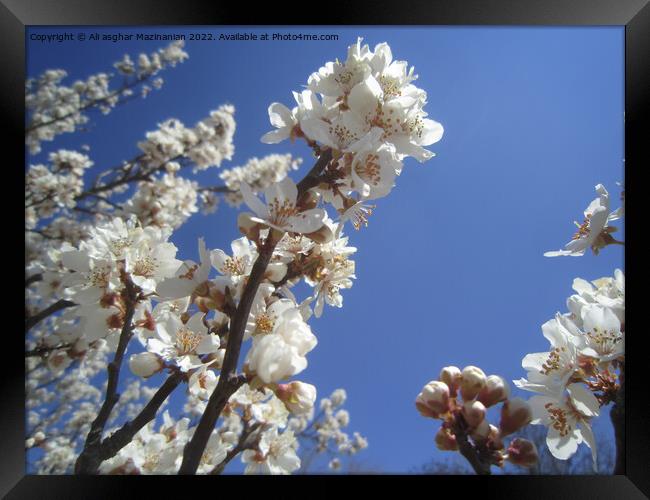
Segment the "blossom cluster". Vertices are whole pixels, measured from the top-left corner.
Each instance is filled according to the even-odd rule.
[[[510,398],[510,389],[508,384],[502,377],[495,375],[486,376],[482,370],[475,366],[467,366],[461,371],[458,367],[449,366],[442,369],[438,380],[429,381],[417,396],[415,405],[421,416],[442,420],[442,424],[435,437],[436,446],[441,450],[460,451],[476,467],[481,464],[488,469],[492,465],[502,467],[505,461],[524,467],[531,467],[538,461],[536,446],[530,441],[519,438],[512,439],[507,447],[503,440],[530,423],[532,418],[531,409],[526,401],[519,398]],[[487,419],[487,410],[502,402],[498,426],[489,423]]]
[[[136,192],[124,205],[124,213],[135,214],[140,222],[145,226],[152,225],[160,227],[170,227],[174,229],[179,227],[194,213],[198,211],[197,203],[198,195],[197,191],[198,183],[174,174],[173,171],[181,168],[176,162],[171,162],[167,165],[172,172],[163,174],[160,178],[150,181],[142,181],[138,184]]]
[[[61,208],[73,208],[76,204],[76,197],[83,191],[83,172],[94,164],[88,156],[78,152],[66,150],[60,150],[49,154],[49,166],[41,164],[31,165],[26,173],[25,182],[25,212],[26,228],[31,229],[36,227],[39,219],[53,217]]]
[[[333,391],[329,397],[321,399],[319,406],[320,412],[314,417],[314,408],[306,415],[292,417],[289,421],[289,428],[302,437],[311,439],[315,453],[326,453],[334,457],[328,462],[328,467],[333,470],[339,470],[341,466],[341,460],[335,454],[354,455],[368,446],[367,440],[357,432],[352,433],[352,438],[344,429],[350,424],[350,416],[348,411],[342,408],[347,398],[347,394],[344,389],[340,388]]]
[[[116,105],[134,95],[133,88],[142,84],[141,95],[145,96],[154,88],[160,88],[163,82],[160,77],[156,78],[150,86],[143,83],[166,68],[175,66],[188,58],[188,54],[183,50],[184,42],[178,41],[149,55],[143,53],[138,56],[137,67],[128,55],[113,65],[122,76],[122,84],[117,88],[112,88],[111,83],[115,75],[108,73],[100,73],[92,75],[85,80],[77,80],[70,86],[63,85],[62,81],[68,76],[66,71],[59,69],[48,70],[36,79],[28,79],[26,83],[26,107],[31,116],[27,126],[26,143],[32,155],[41,151],[41,141],[51,141],[57,136],[63,133],[76,131],[89,120],[86,111],[97,108],[104,114],[108,114]]]
[[[554,457],[565,460],[574,455],[580,443],[585,443],[592,451],[594,470],[596,466],[597,449],[590,422],[601,413],[601,407],[615,400],[620,385],[616,371],[624,364],[625,307],[624,274],[617,269],[614,276],[601,278],[590,283],[580,278],[574,280],[572,289],[576,292],[567,299],[568,312],[563,314],[557,313],[555,317],[542,325],[542,333],[550,343],[550,351],[529,354],[522,359],[522,366],[527,372],[527,377],[514,381],[517,387],[540,394],[531,398],[529,402],[533,411],[533,424],[542,424],[548,427],[547,445]]]
[[[272,103],[268,110],[271,123],[276,129],[264,135],[262,141],[268,143],[277,143],[287,138],[294,140],[301,137],[316,151],[331,147],[335,161],[328,166],[322,181],[315,191],[324,200],[332,204],[344,220],[351,220],[357,229],[366,222],[373,209],[365,201],[386,196],[393,188],[396,176],[401,173],[404,159],[410,155],[420,162],[430,159],[434,154],[423,147],[436,143],[443,137],[442,124],[428,118],[423,108],[427,102],[427,93],[412,83],[417,77],[406,61],[393,60],[391,49],[386,43],[377,44],[373,52],[359,40],[349,47],[346,62],[328,62],[309,77],[306,91],[292,93],[297,105],[291,109],[280,103]]]
[[[297,170],[302,162],[302,159],[298,158],[294,159],[290,154],[280,155],[276,154],[272,154],[259,159],[256,157],[251,158],[245,165],[234,167],[224,171],[220,174],[220,178],[224,181],[229,192],[225,194],[225,199],[230,206],[239,207],[243,202],[243,197],[240,192],[241,184],[246,183],[254,192],[258,192],[262,191],[273,184],[280,181],[286,177],[288,172],[293,170]]]
[[[234,153],[234,146],[232,142],[236,126],[233,116],[236,109],[231,105],[222,105],[196,124],[193,128],[186,127],[179,119],[169,119],[158,125],[158,130],[146,133],[146,139],[137,144],[139,148],[144,153],[144,157],[139,160],[153,168],[158,168],[181,157],[186,157],[194,163],[194,172],[214,166],[220,166],[224,159],[229,160]]]

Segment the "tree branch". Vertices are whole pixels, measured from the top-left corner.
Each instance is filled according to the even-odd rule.
[[[270,230],[266,241],[260,249],[235,314],[232,320],[224,359],[218,384],[211,395],[205,410],[197,427],[191,439],[185,447],[179,474],[195,474],[207,442],[224,407],[231,395],[246,381],[244,377],[236,377],[236,371],[245,328],[253,301],[271,258],[277,241],[273,239],[273,230]],[[309,189],[317,185],[320,174],[332,157],[332,151],[328,149],[322,152],[318,160],[302,181],[298,185],[298,198]]]
[[[262,424],[258,422],[249,427],[247,422],[244,422],[245,426],[235,447],[228,452],[224,460],[210,471],[209,475],[218,475],[222,473],[228,463],[240,453],[245,450],[251,448],[251,443],[249,442],[249,438]]]
[[[48,307],[29,317],[25,318],[25,332],[29,331],[33,327],[40,322],[49,316],[61,310],[70,307],[78,305],[70,300],[61,299],[56,302],[52,304]]]
[[[619,376],[620,386],[617,392],[615,401],[610,413],[610,418],[614,427],[616,450],[616,459],[613,473],[624,475],[626,467],[625,446],[625,376],[624,363],[621,363]]]
[[[158,410],[167,398],[184,379],[184,375],[181,371],[176,371],[168,377],[148,403],[134,419],[125,423],[122,427],[110,436],[102,441],[97,451],[97,456],[99,463],[112,457],[131,441],[136,434],[155,417]]]
[[[126,311],[123,327],[121,331],[118,346],[113,361],[107,366],[108,377],[105,400],[97,416],[92,424],[83,449],[75,464],[75,474],[95,474],[100,463],[98,452],[101,445],[101,437],[111,412],[120,397],[117,391],[122,360],[128,344],[133,334],[133,326],[132,322],[135,311],[138,292],[129,277],[123,272],[123,281],[125,285],[125,289],[123,293],[126,303]]]

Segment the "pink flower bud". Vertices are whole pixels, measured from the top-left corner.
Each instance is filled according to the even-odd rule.
[[[457,391],[460,386],[461,378],[461,372],[459,368],[455,366],[447,366],[442,369],[439,378],[439,380],[445,383],[449,387],[450,397],[456,397]]]
[[[477,401],[468,401],[463,404],[462,411],[463,417],[470,428],[474,428],[480,424],[485,418],[486,412],[486,408],[481,402]]]
[[[283,402],[289,411],[296,415],[308,414],[313,407],[316,399],[316,389],[313,385],[297,381],[294,381],[288,384],[279,384],[276,390],[276,396]]]
[[[484,373],[480,368],[473,366],[466,366],[461,373],[461,383],[460,390],[463,400],[468,401],[474,399],[485,386],[486,384],[486,377]]]
[[[524,467],[531,467],[537,463],[539,458],[538,456],[538,452],[534,443],[525,439],[519,438],[515,438],[511,442],[507,450],[508,455],[507,459],[512,463]]]
[[[444,382],[436,381],[430,381],[423,389],[416,399],[416,407],[421,414],[426,417],[437,418],[439,415],[447,412],[449,408],[449,388]]]
[[[506,400],[510,394],[510,389],[508,383],[501,377],[497,375],[491,375],[487,377],[485,387],[480,392],[477,399],[483,403],[486,407],[490,407],[498,403]]]
[[[435,442],[438,449],[445,451],[454,451],[458,449],[455,435],[452,434],[449,429],[441,427],[437,433],[435,437]]]
[[[513,433],[530,423],[532,419],[532,412],[528,402],[520,398],[512,398],[514,399],[506,400],[502,407],[501,418],[499,426],[501,430],[501,435],[505,436]]]
[[[156,354],[149,352],[136,353],[129,358],[129,368],[133,374],[144,378],[148,378],[162,369],[164,365],[161,359]]]

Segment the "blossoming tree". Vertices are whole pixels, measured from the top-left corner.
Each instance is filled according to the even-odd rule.
[[[615,432],[616,454],[614,474],[624,473],[624,410],[625,358],[624,339],[625,323],[624,276],[622,270],[616,269],[613,277],[604,277],[591,282],[577,277],[572,284],[575,294],[567,299],[568,313],[556,313],[555,317],[542,325],[543,336],[551,343],[549,352],[527,354],[521,362],[528,377],[513,381],[517,387],[537,394],[527,402],[520,398],[508,399],[510,390],[507,382],[497,375],[486,376],[479,367],[469,366],[462,370],[453,366],[443,368],[438,380],[430,381],[417,396],[415,404],[421,415],[443,421],[434,441],[440,450],[457,451],[467,459],[477,474],[490,474],[491,466],[502,466],[506,460],[516,465],[530,467],[538,461],[536,445],[527,439],[514,438],[506,449],[503,438],[531,423],[549,427],[545,445],[556,459],[566,460],[573,456],[582,442],[592,451],[593,470],[597,471],[597,448],[591,425],[592,419],[599,416],[602,407],[613,403],[610,415]],[[544,256],[583,256],[589,248],[596,255],[606,246],[624,244],[611,235],[618,230],[609,224],[624,217],[624,206],[614,211],[610,209],[609,192],[599,183],[595,188],[598,195],[585,210],[583,223],[575,223],[578,229],[563,250],[546,252]],[[486,409],[504,400],[498,427],[488,424]]]
[[[229,462],[239,455],[249,473],[290,473],[299,469],[298,442],[312,442],[316,452],[354,454],[368,445],[360,433],[346,434],[350,414],[341,408],[347,396],[342,388],[320,402],[321,413],[315,414],[316,387],[297,378],[319,340],[307,322],[322,315],[326,306],[342,307],[342,290],[351,287],[355,276],[354,248],[343,233],[348,221],[356,230],[366,224],[374,206],[368,202],[389,195],[408,155],[423,163],[434,155],[426,147],[442,139],[443,127],[426,114],[427,93],[413,84],[417,77],[405,61],[394,60],[389,46],[383,42],[371,50],[359,40],[349,47],[346,61],[328,62],[309,77],[305,91],[293,93],[295,107],[273,102],[267,111],[274,129],[261,137],[264,143],[302,140],[313,151],[314,163],[297,184],[286,174],[302,164],[290,155],[271,155],[222,172],[223,185],[201,186],[186,173],[217,167],[233,157],[234,106],[224,105],[190,128],[174,118],[163,122],[137,145],[141,153],[125,163],[102,171],[87,185],[82,177],[93,164],[86,152],[63,150],[50,154],[47,164],[30,164],[26,174],[26,336],[28,431],[26,447],[43,449],[35,468],[42,473],[114,474],[221,473]],[[182,43],[177,42],[152,54],[140,54],[135,64],[128,55],[114,65],[123,81],[104,73],[64,86],[65,71],[55,69],[27,82],[26,142],[31,154],[39,153],[41,143],[78,130],[95,110],[104,113],[138,95],[144,97],[164,83],[158,74],[188,59]],[[208,249],[202,237],[198,242],[198,261],[177,259],[178,250],[168,237],[202,206],[203,212],[213,212],[220,197],[235,207],[245,203],[251,211],[240,213],[237,223],[242,235],[226,249]],[[169,407],[169,398],[184,392],[183,413]],[[300,298],[294,292],[303,281],[311,292]],[[341,460],[333,455],[329,467],[339,469]],[[192,254],[192,249],[181,249],[184,258]]]

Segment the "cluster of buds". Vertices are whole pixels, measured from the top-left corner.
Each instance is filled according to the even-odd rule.
[[[425,385],[415,401],[416,408],[422,416],[442,420],[442,424],[435,438],[438,449],[449,451],[459,451],[469,460],[481,464],[489,470],[490,465],[502,466],[506,460],[516,465],[530,467],[536,463],[538,458],[536,447],[532,442],[518,438],[512,439],[506,448],[504,438],[513,434],[530,423],[532,416],[531,410],[527,402],[519,398],[510,398],[510,389],[508,384],[502,377],[495,375],[486,376],[482,370],[475,366],[467,366],[461,371],[458,367],[449,366],[442,369],[438,380],[434,380]],[[502,402],[499,425],[491,425],[486,418],[488,409]]]

